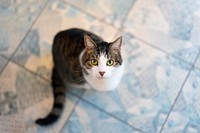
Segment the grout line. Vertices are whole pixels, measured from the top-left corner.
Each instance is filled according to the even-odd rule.
[[[200,67],[198,65],[197,67],[195,63],[193,67],[196,69],[200,70]]]
[[[42,79],[42,80],[46,80],[45,81],[50,83],[51,81],[51,80],[44,77],[31,70],[27,68],[23,65],[22,65],[19,63],[13,60],[10,60],[10,62],[11,62],[23,69],[32,74]]]
[[[179,60],[182,61],[187,64],[192,65],[192,63],[190,63],[180,58],[173,55],[172,55],[166,51],[148,42],[136,36],[135,37],[133,33],[133,36],[131,37],[133,37],[144,43],[144,44],[154,48],[168,55],[169,56],[170,56]],[[131,8],[129,10],[126,15],[126,17],[124,17],[124,19],[122,23],[121,24],[120,28],[119,29],[119,34],[121,32],[122,33],[126,33],[123,29],[125,21],[126,21],[129,14],[132,8],[133,9],[135,5],[135,2],[137,1],[133,1],[132,4]],[[193,66],[195,67],[199,69],[200,69],[200,68],[197,67],[197,66]],[[118,35],[117,33],[116,35]]]
[[[131,35],[131,38],[135,37],[134,38],[137,39],[142,42],[146,45],[147,45],[160,51],[166,54],[167,54],[167,55],[179,60],[184,62],[185,63],[189,65],[193,65],[192,64],[182,59],[180,59],[180,58],[173,55],[172,55],[166,51],[148,42],[136,36],[134,36],[134,33],[132,37]],[[126,33],[123,29],[125,21],[126,21],[129,14],[132,8],[133,9],[135,5],[135,2],[137,1],[133,1],[132,3],[132,7],[131,7],[126,15],[125,19],[123,21],[119,30],[119,32],[124,33]]]
[[[171,54],[168,52],[152,44],[136,36],[127,34],[124,30],[120,29],[119,28],[119,32],[117,35],[116,33],[116,37],[119,33],[123,33],[122,34],[122,36],[124,32],[125,36],[127,36],[131,38],[134,38],[140,41],[146,45],[151,47],[167,55],[168,56],[172,57],[187,64],[191,66],[192,65],[193,67],[192,61],[191,63],[180,58]],[[200,70],[200,67],[194,66],[195,67]]]
[[[184,86],[185,86],[186,82],[188,79],[194,67],[194,63],[195,64],[197,60],[200,55],[200,49],[199,52],[195,59],[195,60],[188,73],[179,91],[175,99],[173,104],[170,109],[168,114],[167,115],[167,116],[159,132],[160,133],[161,133],[170,115],[172,110],[173,110],[174,107],[182,91]]]
[[[119,30],[119,33],[123,33],[121,34],[122,36],[124,32],[125,36],[127,36],[131,38],[134,38],[142,42],[142,44],[143,42],[145,46],[146,45],[150,47],[163,53],[167,55],[168,56],[172,57],[189,65],[192,66],[194,65],[192,64],[194,61],[193,62],[189,62],[178,57],[173,55],[166,51],[148,42],[142,39],[137,37],[137,36],[132,35],[128,35],[125,31],[121,30]],[[193,67],[195,67],[200,70],[200,67],[196,66]],[[116,36],[118,35],[117,33]]]
[[[6,60],[6,62],[1,71],[0,72],[0,77],[2,73],[8,64],[9,62],[9,60],[3,56],[0,56]]]
[[[136,39],[144,43],[144,44],[149,46],[159,51],[164,53],[169,56],[174,58],[187,64],[191,66],[193,66],[193,64],[182,59],[173,55],[166,51],[148,42],[140,38],[136,37],[133,37]],[[197,53],[197,55],[198,55],[198,54]]]
[[[120,29],[118,30],[122,31],[122,27],[123,28],[129,14],[134,7],[136,2],[137,2],[137,0],[133,0],[131,4],[131,6],[125,16],[123,20],[122,18],[122,24],[121,22]]]
[[[169,56],[181,61],[189,65],[194,67],[195,68],[200,70],[200,67],[196,66],[195,67],[196,60],[193,61],[193,65],[192,62],[190,63],[180,58],[170,54],[170,53],[152,44],[142,39],[132,35],[132,36],[129,35],[124,32],[124,34],[125,34],[131,38],[134,38],[144,43],[144,44],[149,46],[159,51],[164,53]],[[197,56],[199,54],[198,52]],[[122,30],[121,32],[123,32]]]
[[[13,57],[16,53],[17,51],[23,43],[26,38],[33,27],[34,26],[41,15],[46,8],[50,0],[47,0],[46,3],[45,2],[43,7],[33,22],[26,33],[23,38],[20,42],[18,46],[16,47],[14,51],[8,59],[7,58],[8,61],[4,67],[3,68],[1,72],[0,70],[0,74],[1,74],[8,64],[8,63]]]
[[[86,103],[90,105],[96,109],[106,114],[120,122],[132,128],[133,130],[138,131],[142,133],[145,133],[143,131],[139,129],[134,127],[128,123],[126,121],[122,120],[114,115],[108,112],[107,112],[96,105],[92,103],[89,101],[85,100],[82,96],[83,96],[85,92],[84,91],[83,95],[79,96],[71,92],[69,92],[70,94],[76,97],[81,98],[79,99]]]
[[[70,114],[65,122],[66,123],[62,126],[60,131],[62,131],[63,130],[65,125],[68,121],[74,111],[76,106],[77,106],[80,101],[81,97],[83,96],[84,92],[80,95],[78,95],[68,90],[66,90],[66,92],[74,96],[75,97],[79,98],[78,99],[75,103],[75,105],[73,109],[70,113]],[[16,62],[12,60],[9,60],[16,65],[17,65],[21,68],[27,71],[28,72],[29,72],[34,75],[41,78],[41,79],[45,80],[45,81],[50,83],[51,81],[45,78],[40,75],[39,75],[36,73],[28,69],[22,65],[17,62]]]
[[[29,29],[26,33],[25,35],[18,46],[13,53],[9,59],[9,60],[15,55],[17,51],[23,43],[26,38],[33,27],[36,23],[39,18],[47,6],[50,0],[47,0],[47,1],[44,5],[40,12],[33,22]]]
[[[113,24],[106,22],[103,18],[99,18],[95,16],[94,15],[89,13],[86,11],[82,9],[76,5],[67,1],[60,0],[62,1],[73,7],[77,9],[85,14],[86,14],[96,19],[101,22],[110,26],[114,28],[118,31],[118,34],[121,30],[122,32],[122,27],[123,27],[125,20],[126,22],[127,17],[129,14],[131,10],[134,6],[136,1],[134,0],[132,1],[131,6],[128,10],[128,11],[125,15],[125,16],[122,20],[120,26],[121,27],[117,27]]]
[[[99,18],[95,16],[80,8],[74,4],[67,1],[65,1],[61,0],[64,2],[70,6],[71,6],[77,9],[81,12],[92,17],[101,22],[114,28],[118,31],[121,29],[112,24],[107,22],[103,19]]]

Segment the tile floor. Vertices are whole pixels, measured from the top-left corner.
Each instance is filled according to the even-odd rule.
[[[1,133],[199,133],[200,131],[200,27],[200,1],[196,0],[120,0],[54,0],[1,0],[0,3],[0,129]],[[41,127],[34,124],[34,120],[40,117],[44,117],[50,110],[53,102],[50,81],[52,65],[51,47],[54,36],[56,32],[73,27],[77,27],[89,30],[104,38],[107,41],[113,41],[118,35],[123,35],[124,58],[126,66],[126,70],[122,81],[117,90],[106,93],[89,90],[85,91],[74,88],[67,92],[65,110],[60,120],[54,125],[47,127]]]

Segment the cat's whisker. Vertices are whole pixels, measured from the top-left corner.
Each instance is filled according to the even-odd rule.
[[[73,70],[71,71],[73,72],[84,72],[85,70],[84,69],[79,71]]]
[[[76,83],[77,83],[86,79],[85,78],[83,75],[83,77],[81,77],[71,82]],[[86,75],[85,76],[92,76],[88,74]]]
[[[81,79],[72,81],[72,83],[76,83],[80,82],[84,80],[84,78]]]
[[[81,77],[77,79],[72,81],[73,82],[79,81],[77,82],[84,80],[86,78],[83,77]]]

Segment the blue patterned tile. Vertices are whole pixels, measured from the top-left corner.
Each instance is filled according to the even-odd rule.
[[[5,93],[0,93],[0,115],[8,115],[16,113],[18,110],[17,101],[18,103],[17,96],[16,92],[3,92]]]
[[[27,68],[32,71],[35,72],[43,77],[47,79],[50,79],[51,75],[52,65],[52,60],[51,49],[54,36],[60,31],[63,30],[74,27],[77,27],[82,28],[86,30],[89,30],[97,34],[102,36],[105,40],[109,41],[113,41],[114,37],[117,32],[117,30],[112,27],[101,22],[92,17],[85,14],[80,11],[79,10],[68,5],[64,2],[58,1],[55,0],[48,4],[47,7],[42,14],[32,29],[15,55],[14,54],[13,60],[19,63]]]
[[[102,0],[100,1],[98,0],[63,0],[68,2],[73,5],[74,5],[79,8],[90,14],[91,14],[97,18],[105,21],[119,28],[120,28],[122,23],[126,16],[126,15],[132,6],[135,2],[137,0],[126,0],[126,2],[125,2],[122,0],[114,1],[116,0],[108,0],[110,1]]]
[[[74,111],[63,129],[62,133],[104,133],[138,133],[140,132],[133,129],[127,125],[113,118],[107,114],[82,101],[81,100],[77,106],[76,105],[75,111]]]
[[[0,85],[1,83],[0,90],[0,102],[1,106],[0,111],[1,112],[0,121],[7,123],[6,125],[1,122],[0,123],[0,128],[2,133],[11,132],[18,132],[27,133],[26,118],[34,116],[29,114],[29,116],[27,117],[25,114],[26,110],[33,107],[38,104],[42,101],[46,99],[49,99],[51,95],[50,84],[40,78],[35,76],[28,72],[11,62],[10,61],[2,73],[0,77]],[[50,105],[46,105],[40,108],[41,111],[37,110],[35,114],[42,112],[45,107]]]
[[[138,0],[130,12],[125,23],[124,22],[124,27],[125,31],[130,33],[139,38],[165,51],[170,54],[175,56],[192,64],[197,56],[200,46],[200,27],[199,23],[200,17],[199,13],[200,11],[200,2],[196,0],[186,1],[188,0],[181,1],[183,0],[147,0],[149,1],[143,0]]]
[[[7,60],[0,56],[0,73],[6,64],[7,62]]]
[[[77,102],[78,98],[71,95],[67,93],[66,96],[65,108],[62,115],[61,119],[56,123],[52,126],[47,128],[43,128],[35,124],[34,121],[39,118],[44,117],[49,113],[53,105],[53,100],[52,91],[50,83],[30,73],[11,62],[9,62],[0,77],[0,119],[7,121],[7,125],[12,125],[12,128],[8,126],[2,127],[4,124],[0,121],[0,130],[6,130],[10,131],[15,129],[17,131],[21,131],[20,126],[19,128],[17,124],[13,126],[11,121],[8,121],[15,116],[20,116],[20,118],[13,119],[27,128],[24,128],[25,132],[34,133],[58,133],[62,128],[69,116],[74,107],[76,102]]]
[[[166,133],[190,133],[199,133],[200,131],[200,124],[199,126],[200,120],[200,70],[198,69],[193,69],[189,77],[186,82],[182,91],[168,119],[164,127],[163,132]]]
[[[23,38],[37,17],[44,6],[47,0],[7,0],[1,0],[0,5],[0,51],[0,55],[4,55],[5,57],[9,58],[11,55],[15,50],[20,43]]]
[[[191,66],[176,59],[168,56],[133,38],[125,37],[124,48],[127,54],[126,57],[126,70],[121,82],[117,90],[110,92],[106,92],[86,91],[82,98],[90,102],[121,119],[127,122],[134,127],[148,133],[154,133],[159,131],[180,89],[188,73]]]
[[[41,101],[46,98],[49,98],[51,95],[51,88],[50,83],[45,81],[38,77],[28,72],[11,62],[9,62],[9,63],[4,70],[0,77],[0,84],[1,84],[0,88],[0,92],[2,95],[3,93],[5,98],[9,98],[10,99],[5,101],[11,103],[12,103],[12,98],[14,102],[15,101],[17,96],[17,103],[20,109],[20,110],[24,110],[29,107]]]

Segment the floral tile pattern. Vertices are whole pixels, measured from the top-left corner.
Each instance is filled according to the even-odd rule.
[[[86,102],[81,101],[76,107],[74,111],[66,124],[62,131],[62,133],[104,133],[140,133],[140,131],[135,130],[127,125],[121,123],[107,114],[93,107],[89,104],[85,103]]]
[[[28,0],[0,0],[0,133],[86,133],[108,133],[112,132],[121,133],[200,133],[199,93],[200,81],[200,40],[200,1],[196,0],[120,0],[116,1],[112,0],[108,1],[104,0]],[[53,64],[51,54],[53,38],[59,31],[75,27],[91,31],[102,37],[106,41],[112,41],[121,34],[123,37],[123,51],[124,61],[126,68],[121,83],[115,91],[109,92],[99,92],[92,90],[79,90],[75,88],[70,88],[66,93],[66,99],[64,112],[58,122],[51,126],[43,127],[36,125],[34,121],[38,118],[44,117],[50,112],[53,102],[51,83],[50,79]]]
[[[190,133],[196,133],[200,132],[200,124],[199,126],[200,120],[200,99],[199,101],[200,93],[200,70],[198,69],[193,69],[179,97],[171,113],[170,114],[168,119],[164,127],[164,128],[163,132],[166,133]]]
[[[18,109],[17,104],[17,94],[13,92],[3,92],[5,93],[0,93],[0,106],[1,104],[0,109],[0,115],[7,115],[12,114],[16,112],[17,112]]]
[[[52,91],[51,88],[50,83],[26,71],[13,63],[10,62],[6,68],[3,72],[0,78],[0,121],[4,119],[5,119],[8,125],[4,124],[0,122],[0,128],[3,133],[10,133],[14,133],[14,131],[19,132],[23,129],[23,132],[28,133],[26,132],[35,133],[40,132],[44,133],[44,132],[48,133],[53,132],[51,133],[59,132],[67,119],[70,113],[74,107],[76,102],[79,99],[69,94],[66,95],[66,101],[65,105],[66,109],[65,109],[61,119],[59,122],[50,128],[41,128],[37,126],[33,122],[38,118],[43,117],[47,115],[51,108],[53,103]],[[12,122],[9,122],[13,119],[15,121],[20,125],[15,124],[13,128],[10,129],[9,125],[12,126]],[[21,117],[23,119],[17,119],[17,116]],[[18,127],[16,127],[19,126],[19,130]]]
[[[11,96],[15,93],[16,93],[19,101],[18,104],[22,110],[27,108],[27,107],[32,105],[42,100],[46,97],[50,97],[51,91],[51,87],[49,83],[43,80],[38,78],[34,75],[31,74],[23,69],[19,67],[13,63],[10,62],[3,72],[0,77],[0,85],[1,83],[0,89],[0,93],[8,93],[3,95],[6,97],[7,94],[7,97],[14,97],[16,96]],[[24,82],[26,78],[26,80],[28,81]],[[33,88],[34,85],[34,90]]]
[[[126,0],[125,2],[122,0],[114,1],[116,0],[111,0],[107,1],[103,0],[104,1],[94,0],[81,0],[83,1],[77,0],[63,0],[68,2],[73,5],[74,5],[82,10],[83,10],[88,13],[93,15],[94,16],[111,24],[119,28],[120,28],[121,24],[122,24],[124,19],[125,19],[126,15],[134,4],[136,0]]]
[[[143,0],[138,0],[130,12],[123,26],[126,32],[128,32],[141,39],[159,48],[176,57],[186,61],[192,64],[199,51],[200,38],[199,27],[200,27],[199,22],[200,2],[195,0],[188,1],[174,0],[147,0],[149,1]]]
[[[120,119],[127,122],[134,127],[140,129],[145,132],[152,133],[159,131],[180,89],[188,73],[191,66],[178,60],[168,56],[133,38],[128,38],[127,36],[124,46],[127,52],[129,48],[131,52],[126,61],[126,71],[120,86],[118,87],[116,91],[105,93],[104,91],[103,93],[94,91],[86,91],[83,98],[101,108],[114,115]],[[176,80],[173,78],[176,77]]]
[[[8,58],[10,57],[20,43],[35,20],[40,13],[44,6],[47,1],[48,0],[2,0],[0,3],[0,35],[1,33],[0,40],[0,55],[3,55]]]

